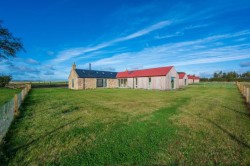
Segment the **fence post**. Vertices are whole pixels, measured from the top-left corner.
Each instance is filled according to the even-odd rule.
[[[245,86],[243,86],[243,94],[242,92],[244,98],[245,96]]]
[[[25,87],[24,90],[24,97],[26,97],[27,93],[27,87]]]
[[[249,88],[246,88],[246,102],[249,103],[250,102],[249,97]]]
[[[22,102],[24,99],[24,90],[22,90],[21,92],[22,96],[21,94],[22,98]]]
[[[19,95],[15,94],[14,99],[14,112],[17,113],[18,111],[18,96]]]
[[[248,87],[244,86],[244,95],[246,98],[247,94],[247,88]]]

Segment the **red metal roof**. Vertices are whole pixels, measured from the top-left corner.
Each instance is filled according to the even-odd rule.
[[[185,72],[179,72],[178,75],[179,75],[179,79],[183,79],[186,74]]]
[[[188,75],[188,79],[199,80],[200,78],[194,75]]]
[[[118,72],[116,78],[124,78],[139,77],[143,77],[160,76],[166,76],[170,70],[171,70],[173,66],[169,66],[167,67],[163,67],[147,69],[140,70],[128,71],[122,72]]]

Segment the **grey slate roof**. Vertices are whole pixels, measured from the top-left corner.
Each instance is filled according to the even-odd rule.
[[[76,72],[80,78],[112,78],[112,79],[116,78],[117,72],[100,71],[92,70],[76,69],[75,69]]]

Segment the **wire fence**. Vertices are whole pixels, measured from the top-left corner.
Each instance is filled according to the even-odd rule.
[[[245,83],[241,83],[237,82],[237,86],[239,90],[245,99],[247,104],[250,104],[250,84]]]
[[[31,85],[26,85],[24,89],[22,89],[22,90],[19,94],[15,94],[15,95],[11,100],[4,104],[5,105],[0,106],[0,143],[8,131],[9,128],[14,118],[15,114],[19,113],[18,112],[18,110],[22,103],[24,99],[30,90],[31,89]]]

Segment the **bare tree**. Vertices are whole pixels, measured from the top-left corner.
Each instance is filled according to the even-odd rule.
[[[24,50],[23,45],[20,38],[17,38],[12,35],[12,33],[10,33],[8,29],[3,27],[2,25],[2,21],[0,19],[0,60],[3,59],[7,59],[9,57],[15,57],[18,51]]]

